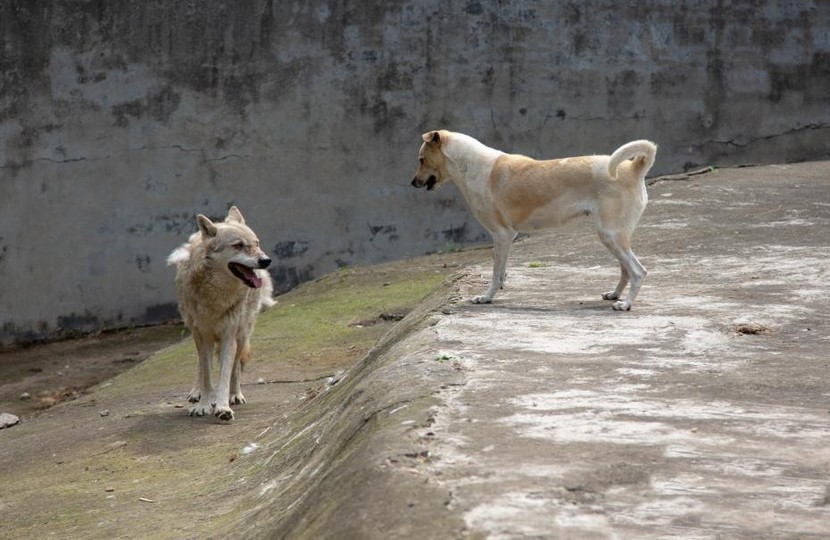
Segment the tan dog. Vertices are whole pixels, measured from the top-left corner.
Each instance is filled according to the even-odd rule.
[[[634,141],[620,147],[610,156],[588,156],[539,161],[520,155],[511,155],[488,147],[467,135],[443,130],[425,133],[419,153],[420,166],[412,182],[413,187],[431,190],[447,181],[454,181],[467,201],[475,217],[491,233],[494,244],[494,264],[492,282],[485,293],[472,299],[472,303],[490,303],[497,290],[503,286],[506,264],[510,247],[518,232],[531,232],[555,227],[581,215],[594,215],[600,239],[620,263],[621,275],[615,289],[602,295],[605,300],[619,300],[612,305],[614,310],[630,310],[647,272],[631,249],[631,236],[647,203],[647,194],[643,178],[655,161],[656,144],[645,140]],[[621,296],[630,279],[629,296],[623,300]]]
[[[167,260],[169,265],[177,265],[176,286],[180,312],[195,341],[199,361],[196,385],[188,397],[196,405],[189,410],[190,415],[202,416],[211,412],[221,420],[233,420],[234,414],[229,405],[246,403],[240,385],[241,368],[250,353],[249,339],[253,329],[256,315],[262,307],[269,307],[275,303],[271,296],[273,289],[271,278],[266,269],[272,261],[261,249],[259,239],[248,226],[239,210],[233,205],[223,223],[214,223],[202,214],[197,216],[199,232],[193,234],[187,243],[173,251]],[[215,349],[219,350],[220,372],[218,385],[215,390],[211,383],[211,364]]]

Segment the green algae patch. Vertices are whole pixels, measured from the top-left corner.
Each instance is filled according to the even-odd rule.
[[[304,285],[278,298],[277,305],[259,315],[251,342],[253,363],[248,367],[255,370],[267,380],[276,379],[280,381],[306,379],[329,375],[358,359],[398,320],[411,310],[415,304],[444,280],[450,272],[442,267],[415,267],[401,270],[391,264],[377,267],[340,271]],[[97,394],[86,399],[101,399],[116,394],[143,395],[158,388],[160,380],[172,390],[176,388],[183,397],[194,382],[197,358],[194,343],[188,335],[180,343],[166,348],[133,369],[99,386]],[[175,398],[177,394],[171,391],[169,398]]]

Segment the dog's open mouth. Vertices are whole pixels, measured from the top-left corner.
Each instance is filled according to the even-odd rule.
[[[430,176],[426,183],[426,187],[428,191],[432,191],[437,183],[437,178],[433,175],[431,176]]]
[[[253,288],[260,288],[262,284],[262,279],[250,268],[241,264],[232,262],[228,264],[229,270],[247,286]]]

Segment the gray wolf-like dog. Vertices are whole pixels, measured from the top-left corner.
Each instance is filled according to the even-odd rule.
[[[196,405],[189,409],[189,415],[203,416],[212,412],[217,418],[227,421],[233,420],[234,414],[230,406],[247,402],[241,391],[240,380],[241,368],[250,355],[250,337],[253,330],[256,316],[260,309],[272,306],[275,302],[272,297],[273,287],[270,275],[266,270],[272,260],[261,250],[259,239],[247,225],[237,206],[231,206],[224,222],[215,223],[203,215],[197,215],[198,231],[190,236],[189,241],[172,252],[167,260],[168,265],[175,265],[177,270],[175,280],[179,309],[185,323],[192,333],[198,354],[197,382],[187,398]],[[220,370],[218,385],[215,389],[211,382],[211,363],[215,350],[218,351]]]
[[[614,310],[630,310],[647,272],[631,249],[631,236],[645,208],[648,199],[644,179],[654,162],[657,146],[648,140],[637,140],[623,145],[610,155],[594,155],[542,161],[493,149],[464,134],[441,130],[424,133],[419,153],[419,168],[412,182],[413,187],[431,190],[448,181],[454,181],[481,225],[492,235],[494,266],[490,286],[483,294],[472,299],[472,303],[490,303],[496,293],[503,285],[510,246],[519,232],[532,232],[551,228],[563,224],[580,215],[593,215],[600,240],[619,262],[621,274],[615,290],[602,294],[603,299],[616,301],[612,306]],[[630,281],[628,297],[623,299],[621,294]]]

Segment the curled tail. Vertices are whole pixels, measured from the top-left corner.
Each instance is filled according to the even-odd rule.
[[[657,145],[647,140],[636,140],[628,143],[618,148],[610,157],[608,164],[608,172],[611,178],[617,179],[617,168],[625,161],[632,158],[638,158],[641,164],[642,170],[641,174],[644,175],[652,166],[655,160]]]

